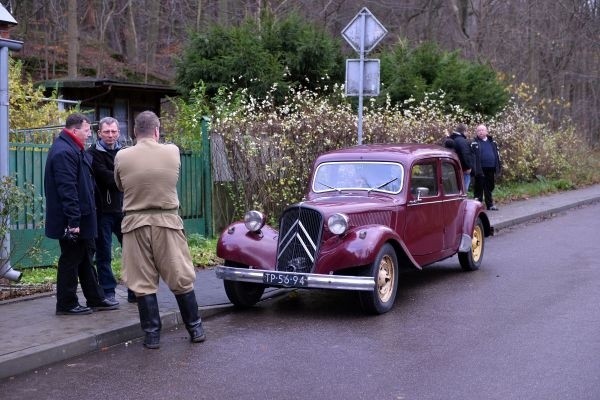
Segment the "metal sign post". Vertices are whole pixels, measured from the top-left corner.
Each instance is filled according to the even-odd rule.
[[[365,59],[365,54],[371,51],[388,32],[379,21],[378,21],[366,7],[361,10],[345,28],[342,32],[343,36],[355,51],[359,52],[359,60],[347,60],[346,67],[345,95],[350,96],[354,96],[358,95],[359,99],[358,108],[358,144],[362,145],[363,96],[375,96],[379,95],[379,60],[369,60]]]
[[[6,10],[2,4],[0,4],[0,179],[9,176],[9,149],[8,145],[9,133],[9,116],[8,112],[9,106],[9,101],[8,62],[9,50],[20,51],[24,42],[8,39],[6,32],[12,26],[17,24],[16,20]],[[19,281],[21,277],[21,272],[12,269],[10,262],[10,229],[8,229],[2,240],[0,248],[0,278],[6,278],[13,281]],[[7,218],[7,226],[10,227],[10,220]],[[0,203],[0,208],[4,206]]]

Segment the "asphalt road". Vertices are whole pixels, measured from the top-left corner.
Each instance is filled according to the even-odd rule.
[[[181,330],[164,333],[159,351],[144,350],[139,342],[121,345],[0,382],[1,399],[300,399],[485,399],[600,400],[600,248],[599,244],[600,202],[566,212],[553,218],[505,230],[487,242],[482,270],[462,273],[456,257],[415,272],[403,274],[396,306],[390,313],[375,317],[363,315],[353,294],[344,292],[308,291],[289,292],[286,296],[265,302],[250,311],[232,313],[213,318],[206,323],[208,341],[194,346],[187,341],[187,333]]]

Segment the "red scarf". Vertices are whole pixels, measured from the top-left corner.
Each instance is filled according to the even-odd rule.
[[[80,148],[82,150],[84,150],[84,143],[75,135],[73,131],[67,130],[69,129],[64,128],[63,131],[70,137],[71,137]]]

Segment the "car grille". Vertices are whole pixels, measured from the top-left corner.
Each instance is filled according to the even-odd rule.
[[[281,217],[279,235],[277,259],[277,270],[291,272],[311,272],[314,266],[320,243],[323,222],[321,213],[313,209],[307,208],[300,206],[294,206],[287,209]]]

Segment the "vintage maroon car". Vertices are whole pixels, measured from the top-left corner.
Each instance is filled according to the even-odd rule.
[[[267,286],[281,287],[353,290],[358,292],[362,306],[367,312],[380,314],[390,310],[396,298],[400,269],[422,267],[458,254],[460,264],[464,270],[476,270],[481,266],[484,250],[484,238],[492,234],[492,228],[480,202],[466,197],[459,161],[454,152],[435,145],[404,144],[400,145],[365,145],[329,152],[318,157],[314,164],[306,199],[285,209],[279,221],[279,230],[265,224],[265,217],[260,211],[249,211],[242,221],[234,223],[225,229],[218,240],[217,255],[226,261],[215,269],[217,276],[222,279],[228,297],[235,306],[248,307],[258,302]]]

